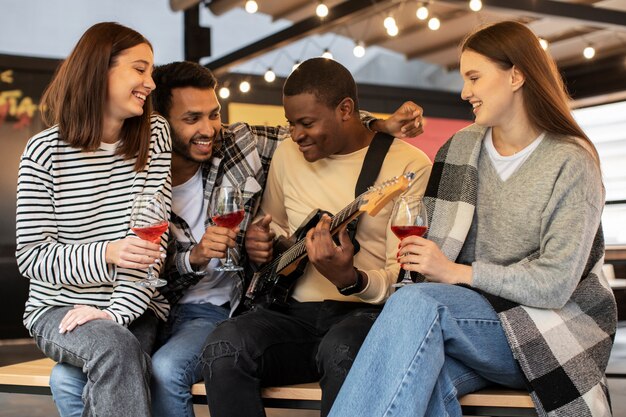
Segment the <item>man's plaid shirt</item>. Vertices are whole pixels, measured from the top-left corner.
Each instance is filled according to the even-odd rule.
[[[253,218],[260,203],[272,155],[280,142],[290,136],[287,127],[252,126],[242,123],[237,123],[229,126],[223,126],[211,160],[204,163],[201,168],[204,193],[204,198],[208,202],[216,185],[227,184],[235,185],[241,188],[244,201],[245,216],[240,225],[241,231],[238,236],[238,249],[230,251],[234,261],[238,263],[243,241],[244,233]],[[196,284],[205,276],[206,272],[191,269],[188,261],[191,250],[197,243],[192,234],[190,226],[172,211],[171,218],[172,225],[182,231],[187,240],[183,241],[172,237],[168,247],[168,254],[163,276],[167,281],[167,285],[159,290],[173,306],[180,299],[188,288]],[[244,282],[243,274],[236,273],[236,285],[231,293],[231,312],[239,303],[243,294]],[[208,215],[205,221],[205,227],[213,224]]]

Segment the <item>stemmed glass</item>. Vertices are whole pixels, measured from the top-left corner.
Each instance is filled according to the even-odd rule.
[[[401,240],[409,236],[422,236],[428,231],[428,221],[426,208],[423,200],[421,196],[401,196],[394,205],[391,216],[391,230]],[[413,283],[409,271],[405,269],[403,278],[400,282],[392,284],[393,287],[401,287],[405,285]]]
[[[140,238],[153,243],[160,244],[162,234],[168,229],[169,223],[169,217],[163,196],[159,194],[140,193],[135,196],[131,212],[130,225],[132,231]],[[154,272],[151,264],[148,269],[147,278],[136,281],[136,285],[147,287],[159,287],[163,286],[168,282],[158,277]]]
[[[210,216],[213,222],[218,226],[232,229],[238,226],[244,218],[244,212],[242,196],[238,188],[231,186],[221,186],[215,188],[213,192],[210,207]],[[234,264],[231,257],[230,248],[228,248],[226,260],[224,264],[214,269],[218,271],[242,271],[242,267]]]

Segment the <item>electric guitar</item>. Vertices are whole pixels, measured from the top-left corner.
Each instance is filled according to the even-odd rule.
[[[258,271],[254,273],[246,294],[248,306],[252,306],[260,304],[272,308],[285,309],[294,285],[299,276],[303,273],[307,262],[305,237],[308,230],[317,224],[321,212],[317,210],[312,212],[293,235],[296,239],[292,246],[280,253],[270,262],[266,264]],[[384,182],[380,186],[371,187],[331,218],[330,233],[334,235],[344,226],[363,213],[367,213],[371,216],[376,216],[381,209],[391,200],[406,190],[410,185],[415,176],[411,171],[399,177],[395,177]]]

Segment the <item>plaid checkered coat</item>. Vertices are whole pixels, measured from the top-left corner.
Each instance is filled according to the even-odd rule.
[[[558,310],[551,310],[527,307],[490,294],[484,294],[498,314],[513,353],[524,374],[539,416],[611,416],[611,411],[604,372],[608,361],[616,326],[616,307],[614,297],[601,271],[604,255],[604,243],[601,227],[597,233],[583,274],[576,289],[564,307]],[[455,134],[441,149],[436,156],[425,198],[431,220],[428,238],[436,242],[449,259],[456,260],[470,228],[477,199],[478,181],[478,161],[485,130],[475,124]],[[527,256],[526,262],[538,257],[537,253]]]

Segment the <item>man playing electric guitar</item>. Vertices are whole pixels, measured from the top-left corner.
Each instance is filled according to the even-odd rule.
[[[398,240],[390,230],[389,219],[393,204],[390,200],[374,217],[366,215],[360,217],[356,235],[361,250],[355,255],[353,245],[345,230],[340,229],[337,245],[331,235],[331,218],[325,215],[306,235],[306,253],[310,262],[297,282],[285,308],[277,309],[260,305],[250,312],[220,324],[207,340],[203,356],[205,381],[211,417],[238,416],[265,416],[260,387],[319,381],[322,388],[322,417],[328,413],[361,344],[398,276],[399,266],[396,260]],[[336,214],[355,199],[355,185],[374,134],[363,127],[359,119],[356,85],[350,73],[336,61],[320,58],[304,61],[288,78],[283,89],[283,102],[293,141],[285,141],[278,146],[273,158],[261,206],[261,219],[246,232],[246,248],[251,259],[261,264],[270,260],[273,233],[289,236],[313,210],[318,208]],[[418,195],[423,193],[432,165],[424,153],[396,138],[391,144],[375,183],[410,172],[414,173],[413,186],[406,192]]]

